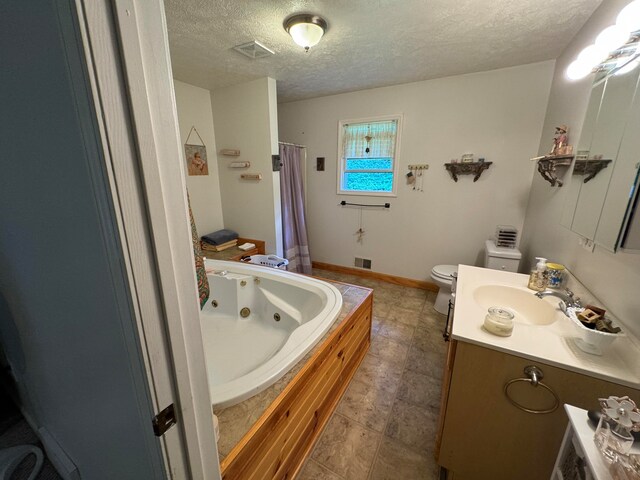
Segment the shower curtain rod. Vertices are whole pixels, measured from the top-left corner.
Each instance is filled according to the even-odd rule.
[[[294,146],[303,148],[307,148],[306,145],[294,144],[295,143],[283,142],[279,141],[278,143],[284,145]]]

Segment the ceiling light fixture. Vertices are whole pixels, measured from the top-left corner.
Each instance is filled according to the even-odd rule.
[[[298,14],[290,17],[285,20],[283,24],[284,28],[291,36],[295,43],[303,47],[307,53],[309,48],[317,45],[327,29],[327,23],[321,16],[310,14]]]

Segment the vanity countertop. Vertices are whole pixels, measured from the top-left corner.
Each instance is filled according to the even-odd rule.
[[[626,334],[615,340],[602,356],[585,353],[576,346],[573,340],[575,328],[571,321],[556,307],[557,320],[549,325],[534,325],[516,322],[511,337],[496,336],[484,330],[482,326],[487,311],[474,300],[474,292],[478,287],[486,285],[500,285],[525,289],[533,296],[535,292],[527,289],[528,275],[461,265],[458,270],[458,277],[452,338],[543,363],[634,388],[640,389],[640,343],[622,327]],[[547,297],[538,300],[556,306],[560,300],[555,297]]]

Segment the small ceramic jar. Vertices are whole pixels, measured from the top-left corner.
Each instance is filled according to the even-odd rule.
[[[547,270],[548,288],[560,288],[564,285],[566,268],[562,265],[557,263],[547,263]]]

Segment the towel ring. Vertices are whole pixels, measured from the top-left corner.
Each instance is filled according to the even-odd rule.
[[[533,414],[549,414],[554,412],[559,407],[560,403],[559,397],[557,395],[549,386],[539,381],[544,378],[543,372],[537,367],[533,365],[530,365],[524,368],[524,373],[527,378],[518,378],[508,381],[504,386],[504,393],[511,404],[523,411]],[[540,386],[550,392],[554,399],[554,403],[552,407],[548,409],[531,409],[524,406],[517,402],[510,396],[509,391],[510,386],[518,382],[528,382],[534,387]]]

